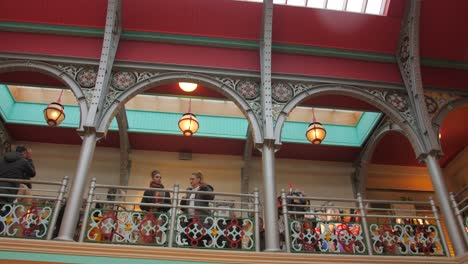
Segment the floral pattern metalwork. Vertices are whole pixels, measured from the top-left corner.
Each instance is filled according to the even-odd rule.
[[[259,88],[258,84],[252,81],[246,80],[242,80],[236,84],[236,89],[245,99],[250,100],[255,99],[259,94]]]
[[[217,249],[248,250],[254,250],[254,223],[252,219],[246,218],[241,219],[209,216],[205,217],[185,215],[178,215],[177,219],[175,239],[176,246],[183,247],[199,247]]]
[[[128,72],[124,71],[122,72],[118,72],[113,75],[112,82],[112,86],[117,89],[122,90],[124,90],[134,85],[137,81],[137,77],[132,72]]]
[[[167,244],[168,238],[169,215],[162,213],[161,214],[130,211],[118,211],[95,209],[89,214],[89,224],[86,231],[85,241],[108,243],[136,244],[153,245],[162,246]]]
[[[396,93],[386,94],[386,101],[391,104],[394,108],[401,112],[403,112],[407,110],[408,108],[408,104],[405,98],[402,96]]]
[[[91,88],[95,86],[96,81],[97,77],[97,73],[94,69],[90,68],[88,68],[80,71],[77,75],[76,79],[80,86],[86,88]]]
[[[425,102],[427,110],[429,114],[433,114],[438,110],[438,106],[437,103],[432,97],[425,95]]]
[[[273,83],[272,86],[272,98],[277,101],[283,103],[288,102],[293,96],[293,88],[288,85],[288,84],[281,82],[277,83]]]
[[[28,206],[20,204],[5,204],[1,206],[0,215],[0,236],[7,237],[17,237],[39,239],[45,239],[49,228],[49,224],[52,216],[53,207],[47,206]]]
[[[439,235],[438,229],[432,225],[420,225],[398,224],[392,224],[386,223],[384,224],[372,224],[369,226],[372,237],[371,239],[372,249],[375,254],[407,255],[444,255],[444,251],[442,245]]]
[[[327,222],[299,220],[293,220],[289,222],[291,238],[290,244],[292,252],[311,253],[365,254],[367,252],[364,238],[362,234],[362,229],[360,224],[356,223]]]

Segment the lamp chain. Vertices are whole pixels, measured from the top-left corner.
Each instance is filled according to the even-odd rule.
[[[57,101],[60,105],[61,101],[61,100],[63,93],[64,90],[62,88],[59,96],[59,97]]]
[[[316,109],[312,108],[313,119],[313,123],[317,122],[316,121],[315,110]]]
[[[188,112],[191,113],[191,98],[189,98],[189,108]]]

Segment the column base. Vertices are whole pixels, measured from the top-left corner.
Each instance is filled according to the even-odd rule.
[[[57,237],[52,240],[62,241],[71,242],[76,242],[75,240],[69,237],[63,236],[59,237]]]

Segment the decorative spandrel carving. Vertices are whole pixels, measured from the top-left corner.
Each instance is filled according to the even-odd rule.
[[[91,89],[82,89],[83,93],[84,93],[87,105],[89,108],[90,102],[91,104],[91,99],[93,94],[93,90]]]
[[[236,79],[232,79],[228,77],[222,76],[214,76],[214,78],[222,83],[227,87],[233,90],[235,90],[237,83],[241,80]]]
[[[75,65],[67,65],[57,64],[56,66],[60,69],[65,73],[67,74],[74,79],[77,80],[78,73],[84,69],[84,67]]]
[[[104,110],[115,101],[114,100],[120,96],[124,91],[133,87],[146,80],[159,75],[159,72],[151,72],[145,71],[141,72],[135,71],[120,71],[116,72],[112,72],[112,77],[111,77],[109,90],[104,103]]]
[[[111,81],[112,88],[113,87],[119,90],[124,90],[132,86],[137,83],[137,78],[135,74],[132,72],[125,71],[121,71],[119,72],[113,73]]]
[[[285,82],[275,82],[277,83],[272,83],[272,98],[276,101],[280,103],[285,103],[291,100],[294,96],[294,91],[293,87],[289,84]]]
[[[235,79],[224,76],[212,76],[213,78],[222,83],[225,87],[234,91],[249,104],[252,110],[258,121],[262,124],[263,118],[261,103],[260,96],[261,96],[259,80],[255,79]]]
[[[260,94],[260,89],[259,84],[255,82],[250,80],[241,80],[239,81],[238,81],[235,87],[235,89],[244,99],[249,100],[253,100],[257,98]]]
[[[411,108],[408,96],[400,91],[392,91],[373,89],[366,89],[364,90],[376,97],[379,100],[385,102],[389,106],[396,110],[413,128],[416,128],[416,121],[413,113]]]
[[[289,84],[293,87],[294,93],[294,95],[296,95],[302,92],[310,89],[315,85],[318,83],[314,83],[310,82],[311,83],[293,83]]]
[[[446,93],[431,91],[424,91],[426,107],[431,118],[431,119],[446,105],[456,100],[461,98],[462,97],[451,93]]]
[[[98,74],[98,73],[95,69],[91,68],[86,68],[80,71],[79,71],[75,79],[82,88],[91,88],[95,87]]]
[[[263,122],[262,111],[261,102],[258,100],[256,101],[248,101],[248,103],[250,106],[253,112],[261,124],[262,120]]]
[[[132,72],[135,74],[136,78],[136,83],[140,83],[140,82],[150,78],[154,76],[156,76],[160,74],[159,72],[151,72],[145,71],[143,72]]]

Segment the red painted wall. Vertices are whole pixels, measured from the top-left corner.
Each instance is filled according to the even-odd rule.
[[[53,0],[17,0],[11,1],[5,0],[0,2],[0,21],[10,21],[34,23],[88,27],[103,28],[105,24],[107,4],[107,0],[83,0],[75,1]]]
[[[455,60],[468,62],[468,21],[467,17],[468,5],[468,1],[464,0],[452,0],[448,1],[432,0],[425,0],[421,2],[420,42],[421,56],[440,59]]]
[[[360,61],[334,58],[288,54],[273,54],[272,59],[273,63],[272,68],[272,72],[279,73],[297,74],[306,75],[329,77],[352,79],[398,83],[402,82],[400,73],[396,64],[383,63]]]
[[[329,10],[276,5],[274,9],[273,34],[273,38],[274,42],[303,45],[364,51],[386,53],[392,54],[395,53],[399,35],[401,21],[401,17],[379,16]]]
[[[0,31],[0,52],[7,52],[31,54],[39,54],[57,56],[64,56],[86,58],[90,58],[99,60],[102,46],[102,39],[100,38],[77,37],[42,34],[38,34]]]
[[[116,59],[126,61],[154,62],[159,63],[183,65],[190,65],[244,70],[255,71],[259,71],[259,66],[260,62],[258,50],[245,50],[209,47],[195,46],[149,42],[127,41],[125,40],[120,42]]]
[[[434,88],[442,87],[446,88],[464,90],[468,90],[468,71],[466,70],[449,69],[429,67],[422,67],[421,72],[423,84],[426,87],[436,87]]]
[[[133,0],[131,1],[123,1],[123,24],[125,30],[129,30],[183,34],[198,36],[207,36],[238,39],[257,40],[260,38],[260,34],[262,10],[262,5],[258,3],[228,0],[179,0],[175,1],[161,0]]]

